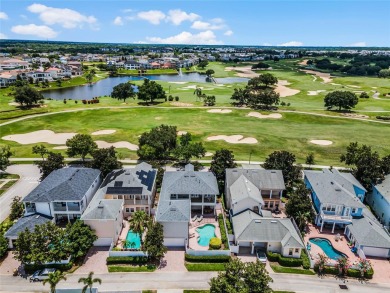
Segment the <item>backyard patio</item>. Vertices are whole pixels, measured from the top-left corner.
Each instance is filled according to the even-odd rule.
[[[198,237],[201,237],[196,229],[201,228],[208,224],[214,225],[215,227],[214,234],[215,232],[215,237],[221,239],[221,234],[219,225],[216,216],[212,214],[210,215],[203,215],[203,217],[198,217],[194,214],[192,217],[190,224],[189,233],[189,248],[195,250],[209,250],[209,246],[203,246],[198,243]]]

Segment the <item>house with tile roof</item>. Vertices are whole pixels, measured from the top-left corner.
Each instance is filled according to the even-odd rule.
[[[217,181],[215,175],[210,172],[206,172],[194,171],[194,165],[187,164],[184,171],[169,171],[164,173],[158,206],[155,217],[157,222],[160,222],[164,227],[164,245],[169,246],[184,246],[188,238],[189,223],[191,219],[191,214],[200,216],[205,214],[212,215],[216,215],[216,198],[219,193]]]
[[[345,228],[345,226],[352,223],[352,219],[355,218],[361,217],[364,209],[365,205],[362,203],[365,197],[366,190],[356,179],[351,173],[342,173],[335,169],[324,169],[320,171],[304,170],[304,181],[306,186],[311,192],[313,204],[317,213],[315,221],[316,225],[321,226],[320,232],[322,232],[324,225],[332,225],[332,234],[336,228]]]
[[[156,190],[156,180],[157,170],[153,169],[152,166],[146,163],[141,163],[132,168],[114,170],[107,175],[93,199],[86,209],[81,217],[85,224],[89,225],[95,232],[98,237],[94,244],[96,246],[108,246],[117,241],[121,232],[124,218],[129,218],[135,211],[144,211],[150,215],[154,202]]]
[[[373,186],[372,193],[369,193],[366,198],[367,203],[368,203],[377,216],[380,222],[390,231],[390,174],[385,176],[384,180]]]
[[[239,253],[249,253],[253,254],[257,249],[278,253],[286,257],[300,258],[301,252],[304,248],[304,244],[299,234],[298,230],[294,225],[291,219],[287,218],[273,218],[271,212],[267,211],[262,211],[260,214],[248,209],[232,216],[232,220],[234,235],[234,243],[238,248]]]

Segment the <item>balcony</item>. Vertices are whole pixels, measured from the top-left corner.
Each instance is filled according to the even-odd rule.
[[[352,218],[352,216],[351,215],[347,216],[345,216],[333,214],[324,213],[324,211],[321,211],[321,218],[325,219],[323,220],[328,220],[342,222],[351,222]]]
[[[55,203],[57,202],[53,203],[53,207],[54,211],[67,211],[67,207],[65,202],[61,203]]]
[[[128,200],[124,200],[124,205],[131,205],[129,206],[138,205],[149,205],[148,200],[146,199],[142,200],[138,200],[130,199]]]
[[[32,214],[36,213],[36,208],[34,207],[26,207],[25,212],[27,214]]]
[[[80,207],[79,203],[67,203],[67,210],[70,211],[80,211]]]

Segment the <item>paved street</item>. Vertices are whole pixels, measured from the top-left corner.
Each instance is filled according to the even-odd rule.
[[[145,289],[204,289],[209,288],[208,282],[210,278],[216,276],[216,272],[165,272],[157,272],[153,273],[117,273],[94,275],[102,279],[102,285],[99,286],[99,292],[103,292],[107,291],[116,292]],[[271,285],[273,289],[300,292],[310,292],[323,293],[343,292],[347,291],[339,288],[339,284],[344,284],[343,282],[334,278],[327,278],[321,279],[316,276],[295,275],[285,274],[270,274],[274,281]],[[40,282],[32,283],[20,277],[13,277],[9,275],[0,275],[0,292],[35,292],[48,291],[48,287],[43,286]],[[345,283],[349,288],[348,292],[359,292],[381,293],[390,291],[390,284],[361,284],[359,281],[351,280]],[[74,274],[68,276],[68,281],[59,283],[58,288],[80,288],[78,280],[82,275]]]
[[[0,197],[0,223],[9,215],[9,208],[13,198],[17,196],[25,197],[30,191],[38,185],[38,181],[40,177],[40,173],[38,167],[32,164],[23,164],[19,165],[15,164],[17,165],[12,165],[7,168],[6,171],[12,174],[17,174],[22,178],[16,183],[6,192]]]

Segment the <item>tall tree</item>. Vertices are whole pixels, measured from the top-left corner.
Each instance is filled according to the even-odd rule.
[[[96,149],[98,150],[93,151],[92,155],[93,159],[91,163],[91,168],[99,169],[102,173],[103,177],[104,177],[109,174],[113,170],[122,168],[122,163],[118,161],[118,160],[115,149],[112,145],[110,148]]]
[[[310,166],[315,164],[314,153],[309,153],[306,157],[305,163],[310,167],[312,167]]]
[[[234,159],[234,155],[233,152],[227,149],[221,149],[216,151],[212,158],[212,159],[209,171],[213,173],[216,177],[219,186],[219,190],[222,191],[224,187],[225,183],[226,169],[230,168],[234,168],[238,167]]]
[[[64,274],[64,273],[58,270],[50,274],[49,272],[49,274],[48,278],[43,280],[43,285],[45,285],[48,283],[50,286],[50,293],[55,293],[57,284],[62,280],[64,280],[66,281],[67,279]]]
[[[329,110],[333,108],[333,107],[337,107],[339,111],[342,109],[349,110],[353,108],[357,105],[359,100],[355,93],[347,91],[334,91],[327,94],[324,99],[325,105],[325,107]]]
[[[198,67],[202,69],[203,69],[208,66],[209,62],[206,60],[202,60],[198,63],[197,67]]]
[[[98,283],[101,284],[102,282],[103,281],[99,278],[93,278],[93,272],[90,272],[87,278],[81,278],[77,281],[80,283],[82,283],[85,285],[82,289],[82,293],[86,293],[89,287],[89,292],[92,293],[92,288],[94,283]]]
[[[304,231],[305,225],[306,227],[307,222],[313,219],[313,212],[312,205],[311,201],[309,197],[310,192],[302,182],[296,186],[290,194],[288,202],[286,204],[286,214],[297,222],[297,224],[301,231]]]
[[[44,145],[40,144],[41,145],[37,145],[33,146],[32,151],[33,154],[39,154],[44,161],[45,155],[49,154],[47,149]]]
[[[149,216],[145,213],[145,211],[140,210],[142,211],[135,211],[132,215],[130,220],[129,221],[129,229],[135,233],[137,233],[139,236],[142,244],[143,241],[142,236],[147,226],[150,219],[149,220]]]
[[[231,98],[233,106],[243,106],[247,104],[248,95],[248,91],[245,89],[241,88],[237,89],[235,88],[232,96]]]
[[[264,168],[267,169],[281,170],[287,187],[292,187],[295,182],[299,181],[302,169],[300,165],[294,165],[296,160],[295,155],[286,151],[275,151],[268,156],[264,164]]]
[[[264,84],[267,87],[275,85],[278,83],[278,79],[275,76],[270,73],[263,73],[265,74],[260,74],[259,79],[260,83]]]
[[[91,154],[97,149],[97,145],[93,140],[91,136],[87,134],[76,134],[75,136],[71,138],[66,141],[66,145],[68,148],[66,152],[70,157],[81,156],[83,162],[85,161],[85,157],[89,154]]]
[[[42,161],[38,161],[33,164],[35,164],[39,167],[41,175],[41,180],[42,180],[48,176],[52,171],[60,169],[64,167],[65,166],[64,157],[59,153],[49,152],[46,160]]]
[[[10,146],[0,146],[0,169],[1,171],[5,171],[6,168],[11,165],[10,158],[13,154],[10,148]]]
[[[164,256],[168,249],[164,246],[164,242],[163,227],[161,223],[151,221],[148,227],[148,230],[145,237],[145,240],[142,246],[143,251],[147,253],[150,260],[160,262],[161,260]]]
[[[66,243],[65,249],[74,259],[81,258],[86,255],[89,250],[93,245],[93,242],[98,238],[93,230],[89,226],[85,224],[80,220],[76,220],[73,224],[69,223],[64,230],[64,234],[63,238]]]
[[[215,72],[213,69],[210,69],[206,70],[205,75],[206,73],[206,76],[210,78]]]
[[[35,104],[37,104],[40,100],[44,100],[42,94],[35,89],[27,85],[23,85],[25,86],[17,87],[15,88],[14,97],[14,99],[16,103],[20,103],[23,107],[25,105],[29,107],[30,107]]]
[[[278,105],[280,100],[279,98],[279,94],[277,93],[273,90],[262,90],[258,91],[254,91],[252,92],[248,95],[247,104],[248,106],[254,109],[265,108],[272,108],[273,105]]]
[[[152,104],[154,100],[164,99],[165,100],[166,99],[166,95],[164,90],[162,86],[156,82],[154,81],[150,81],[149,79],[145,78],[143,83],[140,87],[139,85],[138,99],[142,100],[146,102],[150,101]]]
[[[186,164],[193,157],[200,158],[204,156],[206,151],[202,143],[200,142],[196,143],[192,142],[192,137],[190,133],[186,133],[186,134],[181,135],[179,139],[179,144],[173,152],[176,158],[185,162]]]
[[[136,94],[134,90],[134,85],[130,84],[132,83],[121,83],[113,87],[113,91],[111,93],[111,97],[116,99],[125,101],[128,98],[132,98],[134,99]]]
[[[9,242],[8,241],[1,232],[0,237],[0,258],[1,258],[6,254],[8,250],[8,246]]]
[[[22,201],[21,203],[21,197],[17,196],[15,196],[12,200],[12,202],[10,206],[10,212],[9,219],[12,221],[19,219],[23,214],[24,212],[24,205]]]
[[[210,282],[210,293],[269,293],[273,292],[269,285],[269,283],[273,281],[266,270],[264,264],[260,263],[259,261],[255,262],[244,263],[239,259],[234,259],[225,265],[226,271],[218,273],[218,276],[211,279]]]

